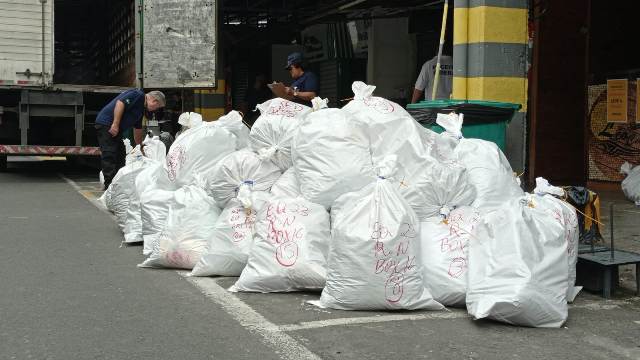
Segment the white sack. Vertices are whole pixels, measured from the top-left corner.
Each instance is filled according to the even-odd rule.
[[[575,208],[568,203],[556,197],[564,197],[565,193],[562,188],[551,186],[546,179],[539,177],[536,180],[536,187],[534,191],[533,201],[535,206],[546,211],[558,222],[564,227],[565,235],[565,240],[567,244],[568,267],[569,275],[568,280],[567,301],[572,302],[583,287],[575,286],[576,278],[576,266],[578,257],[579,243],[579,223]]]
[[[151,137],[147,136],[143,142],[144,148],[144,161],[143,168],[134,179],[134,187],[135,191],[132,192],[129,201],[124,228],[124,242],[128,243],[143,242],[140,197],[143,191],[139,183],[145,183],[150,181],[150,174],[154,173],[158,168],[162,169],[162,163],[164,162],[166,154],[166,147],[159,139],[159,137]]]
[[[311,108],[279,98],[275,98],[267,101],[257,106],[261,114],[252,126],[249,139],[251,149],[262,157],[269,159],[275,163],[283,172],[293,166],[291,156],[291,147],[294,136],[299,126],[307,114],[311,112]]]
[[[177,188],[192,183],[196,173],[206,177],[212,172],[216,164],[223,158],[235,150],[237,142],[236,137],[226,130],[212,123],[204,123],[200,126],[189,129],[180,135],[171,146],[166,158],[166,168],[168,172],[170,180],[175,183]]]
[[[467,310],[475,319],[488,318],[516,325],[536,327],[559,327],[566,321],[568,314],[567,300],[568,282],[568,260],[564,226],[543,208],[537,206],[537,199],[529,194],[509,202],[502,207],[485,215],[473,233],[474,239],[469,244],[468,267],[468,289],[466,298]]]
[[[444,307],[434,300],[424,284],[420,250],[419,223],[414,212],[394,187],[384,178],[390,175],[389,169],[382,169],[378,172],[381,177],[358,191],[345,194],[338,199],[331,210],[332,233],[328,260],[327,281],[318,304],[319,306],[347,310],[378,310],[423,309],[438,310]]]
[[[294,199],[274,198],[265,204],[258,212],[258,220],[256,226],[256,233],[247,264],[231,291],[268,292],[286,292],[300,290],[319,290],[323,288],[326,280],[326,260],[328,252],[330,237],[330,222],[329,215],[324,207],[309,202],[301,198]]]
[[[401,106],[384,98],[372,96],[376,87],[368,85],[360,81],[352,83],[352,88],[355,98],[341,109],[360,122],[367,125],[370,141],[372,160],[374,164],[379,162],[389,155],[397,155],[398,177],[402,177],[402,171],[413,168],[414,164],[420,162],[423,158],[428,156],[428,149],[421,136],[424,128]]]
[[[215,203],[202,189],[192,186],[191,197],[186,204],[181,204],[177,207],[170,206],[165,227],[154,244],[150,256],[139,266],[144,267],[163,267],[185,269],[192,269],[205,251],[208,239],[214,231],[214,226],[220,212]]]
[[[636,206],[640,206],[640,166],[633,167],[630,163],[626,162],[621,166],[620,172],[626,175],[625,179],[622,181],[621,186],[624,193],[628,199],[634,202]]]
[[[247,149],[243,149],[232,153],[225,157],[218,165],[209,180],[208,187],[209,191],[220,207],[225,207],[230,200],[237,197],[243,203],[245,207],[251,207],[249,194],[253,191],[263,191],[268,192],[281,175],[280,171],[271,161],[262,159],[255,153]]]
[[[299,182],[298,181],[295,173],[295,169],[291,168],[282,174],[278,180],[274,183],[271,189],[271,193],[276,197],[283,198],[294,198],[301,197]]]
[[[186,130],[192,128],[200,127],[203,123],[203,119],[201,114],[194,112],[185,112],[180,115],[178,119],[178,123],[182,126],[182,130]]]
[[[464,306],[467,287],[467,276],[468,246],[469,242],[474,240],[471,234],[480,219],[480,212],[472,207],[461,207],[454,210],[445,218],[439,216],[425,220],[420,225],[421,249],[421,259],[423,264],[425,284],[435,300],[446,306]]]
[[[505,156],[495,143],[479,139],[469,139],[463,138],[461,133],[463,117],[453,114],[446,115],[438,114],[437,123],[447,130],[440,137],[440,142],[450,141],[453,147],[448,149],[440,143],[437,150],[448,160],[460,165],[466,169],[469,181],[475,189],[477,197],[472,206],[479,208],[496,208],[510,200],[524,195],[518,180]]]
[[[214,121],[216,125],[227,130],[236,137],[236,150],[242,149],[247,147],[249,142],[249,128],[244,124],[242,116],[238,111],[234,110]]]
[[[358,190],[371,183],[375,177],[369,147],[370,145],[366,125],[339,109],[321,109],[308,115],[294,138],[292,152],[294,167],[300,186],[300,191],[306,199],[314,203],[330,208],[338,197],[345,193]]]
[[[267,193],[257,191],[252,194],[252,208],[245,208],[239,200],[233,199],[229,202],[218,218],[213,233],[208,240],[207,249],[191,272],[191,276],[239,276],[246,265],[253,240],[257,215],[257,209],[261,208],[271,195]]]
[[[118,226],[124,232],[127,219],[127,211],[136,190],[135,185],[135,180],[137,176],[149,163],[138,149],[137,155],[126,155],[129,157],[125,166],[119,169],[108,188],[99,199],[107,209],[115,215]]]
[[[165,226],[170,206],[176,206],[174,200],[174,191],[153,188],[146,191],[141,194],[140,199],[143,245],[143,255],[150,255],[153,249],[153,246]]]

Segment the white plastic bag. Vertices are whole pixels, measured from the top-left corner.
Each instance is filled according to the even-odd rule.
[[[119,169],[108,188],[99,199],[107,209],[115,215],[118,226],[124,232],[127,219],[127,211],[132,199],[135,195],[136,190],[135,185],[135,180],[138,174],[148,165],[150,160],[143,158],[141,151],[140,154],[130,158],[125,166]]]
[[[292,167],[291,148],[293,138],[300,124],[311,109],[305,106],[287,101],[278,97],[257,106],[261,114],[252,126],[249,140],[251,149],[264,158],[270,159],[283,171]],[[284,109],[290,109],[286,112]]]
[[[170,207],[165,227],[154,244],[149,257],[139,267],[163,267],[185,269],[192,269],[205,251],[208,239],[213,233],[215,224],[220,212],[214,201],[205,194],[203,190],[198,196],[191,198],[187,204],[181,204],[177,207]]]
[[[573,302],[575,298],[582,288],[581,286],[575,286],[576,278],[576,268],[578,256],[579,238],[579,224],[575,208],[566,202],[558,198],[566,195],[562,188],[551,186],[546,179],[539,177],[536,180],[536,187],[534,191],[533,201],[535,206],[548,212],[558,222],[564,227],[565,233],[565,239],[567,243],[568,269],[569,272],[567,298],[567,302]]]
[[[216,125],[227,130],[236,137],[236,150],[246,148],[249,144],[249,128],[243,123],[243,119],[241,114],[237,111],[234,110],[223,116],[213,123]]]
[[[202,125],[189,129],[180,135],[171,146],[166,158],[166,168],[168,172],[169,178],[178,187],[192,183],[196,173],[200,174],[205,177],[212,172],[216,164],[227,155],[236,150],[237,141],[235,136],[223,128],[212,123],[203,123]]]
[[[124,240],[126,243],[143,242],[140,196],[147,185],[146,182],[150,181],[150,175],[157,171],[158,168],[163,170],[161,165],[164,161],[166,153],[165,145],[159,139],[159,137],[148,137],[143,141],[144,147],[144,161],[143,168],[134,179],[134,187],[135,191],[132,192],[129,199],[129,205],[127,209],[124,230]],[[141,183],[146,185],[140,185]]]
[[[300,184],[300,191],[306,199],[314,203],[330,208],[338,197],[345,193],[358,190],[374,181],[375,177],[370,152],[370,145],[366,126],[340,109],[321,109],[308,115],[294,138],[292,149],[293,162],[297,178]]]
[[[376,87],[359,81],[352,83],[352,88],[355,98],[341,109],[362,123],[367,124],[370,141],[372,160],[374,164],[379,162],[389,155],[397,156],[398,170],[397,177],[403,177],[403,171],[413,169],[415,164],[421,162],[423,158],[428,157],[428,149],[421,136],[424,128],[402,107],[396,103],[380,97],[372,96]]]
[[[419,222],[414,212],[394,187],[384,178],[391,175],[389,169],[380,169],[378,180],[357,191],[343,195],[335,203],[331,211],[332,232],[328,265],[326,285],[317,304],[322,307],[349,310],[376,310],[423,309],[438,310],[444,307],[434,300],[424,284],[422,265],[420,255]],[[394,168],[392,163],[387,168]]]
[[[247,149],[242,149],[230,154],[221,161],[209,180],[208,187],[209,191],[220,207],[226,207],[229,200],[237,197],[247,208],[251,206],[249,194],[253,191],[264,191],[268,192],[281,175],[280,171],[271,161],[262,159],[255,153]]]
[[[233,199],[229,202],[218,218],[213,234],[208,240],[207,249],[191,272],[191,276],[239,276],[246,265],[253,241],[257,211],[270,197],[268,193],[256,191],[252,195],[252,208],[245,208],[239,200]]]
[[[630,200],[634,202],[636,206],[640,206],[640,166],[633,167],[630,163],[626,162],[621,166],[620,172],[626,175],[626,178],[622,181],[621,186],[626,197]]]
[[[471,205],[476,200],[476,193],[464,168],[451,164],[442,164],[429,160],[415,163],[413,169],[409,169],[404,173],[411,175],[407,178],[403,178],[398,187],[400,192],[414,210],[420,221],[437,216],[447,216],[450,211],[458,207]]]
[[[256,226],[256,233],[247,264],[235,285],[229,290],[234,291],[267,292],[284,292],[300,290],[319,290],[323,288],[326,280],[326,260],[328,252],[330,235],[330,222],[329,215],[324,207],[309,202],[301,198],[293,199],[280,198],[269,201],[258,212],[258,220]]]
[[[564,226],[544,209],[537,206],[535,196],[527,195],[509,202],[502,207],[485,215],[473,233],[474,239],[469,242],[468,269],[468,287],[466,299],[467,310],[475,319],[488,318],[516,325],[536,327],[559,327],[566,321],[568,314],[567,300],[568,282],[568,260]]]
[[[143,252],[144,255],[150,255],[153,249],[154,244],[165,226],[170,206],[175,206],[173,190],[168,190],[153,188],[143,192],[140,197],[141,219],[142,226]]]
[[[497,208],[509,200],[525,195],[507,159],[495,143],[479,139],[464,139],[461,132],[463,119],[463,115],[449,114],[438,114],[437,123],[447,130],[439,136],[438,152],[448,160],[460,165],[466,169],[469,181],[476,190],[476,199],[472,205],[478,208]],[[448,148],[441,144],[449,141],[452,147]]]
[[[450,212],[446,218],[439,216],[424,220],[420,225],[421,249],[421,257],[423,265],[425,283],[435,300],[446,306],[464,306],[467,287],[467,275],[468,245],[473,239],[471,235],[475,227],[480,220],[480,212],[472,207],[460,207]]]
[[[283,198],[294,198],[301,197],[299,183],[296,176],[295,171],[292,167],[282,174],[278,180],[274,183],[271,189],[271,193],[276,197]]]
[[[201,114],[194,112],[185,112],[180,115],[178,119],[178,123],[182,126],[183,130],[199,127],[203,124],[203,118]]]

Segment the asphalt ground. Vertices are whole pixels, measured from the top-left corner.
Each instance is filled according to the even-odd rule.
[[[353,312],[321,309],[306,303],[319,297],[318,293],[260,294],[232,293],[225,290],[234,283],[235,278],[186,278],[184,272],[136,268],[143,259],[140,246],[121,247],[122,236],[111,215],[95,205],[101,192],[96,169],[69,166],[66,162],[22,158],[20,162],[11,162],[7,172],[0,174],[0,359],[409,359],[640,359],[640,299],[635,294],[632,271],[622,271],[622,288],[610,301],[583,291],[570,307],[569,320],[562,329],[535,329],[511,326],[489,321],[473,321],[462,308],[433,312]],[[620,246],[637,246],[639,229],[636,214],[630,212],[620,218]],[[611,197],[612,201],[619,201],[624,210],[624,201]]]

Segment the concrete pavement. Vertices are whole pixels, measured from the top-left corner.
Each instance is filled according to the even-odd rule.
[[[110,216],[90,203],[98,195],[95,172],[67,167],[61,162],[41,162],[13,166],[9,173],[0,173],[0,330],[0,359],[359,359],[640,359],[640,300],[627,288],[608,301],[584,292],[571,307],[569,320],[564,328],[551,330],[520,328],[487,321],[471,321],[463,310],[440,312],[352,312],[320,309],[305,302],[319,297],[316,293],[268,294],[231,294],[224,290],[235,282],[234,278],[185,278],[181,272],[135,268],[143,260],[140,247],[120,247],[121,234]],[[58,177],[61,172],[72,184]]]

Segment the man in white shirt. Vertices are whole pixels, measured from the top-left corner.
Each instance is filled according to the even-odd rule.
[[[437,62],[437,56],[425,62],[416,81],[411,103],[416,103],[424,97],[425,100],[431,100],[433,86],[435,75],[435,70]],[[446,55],[442,55],[440,63],[440,72],[436,94],[436,99],[449,99],[452,92],[453,64],[451,56]]]

